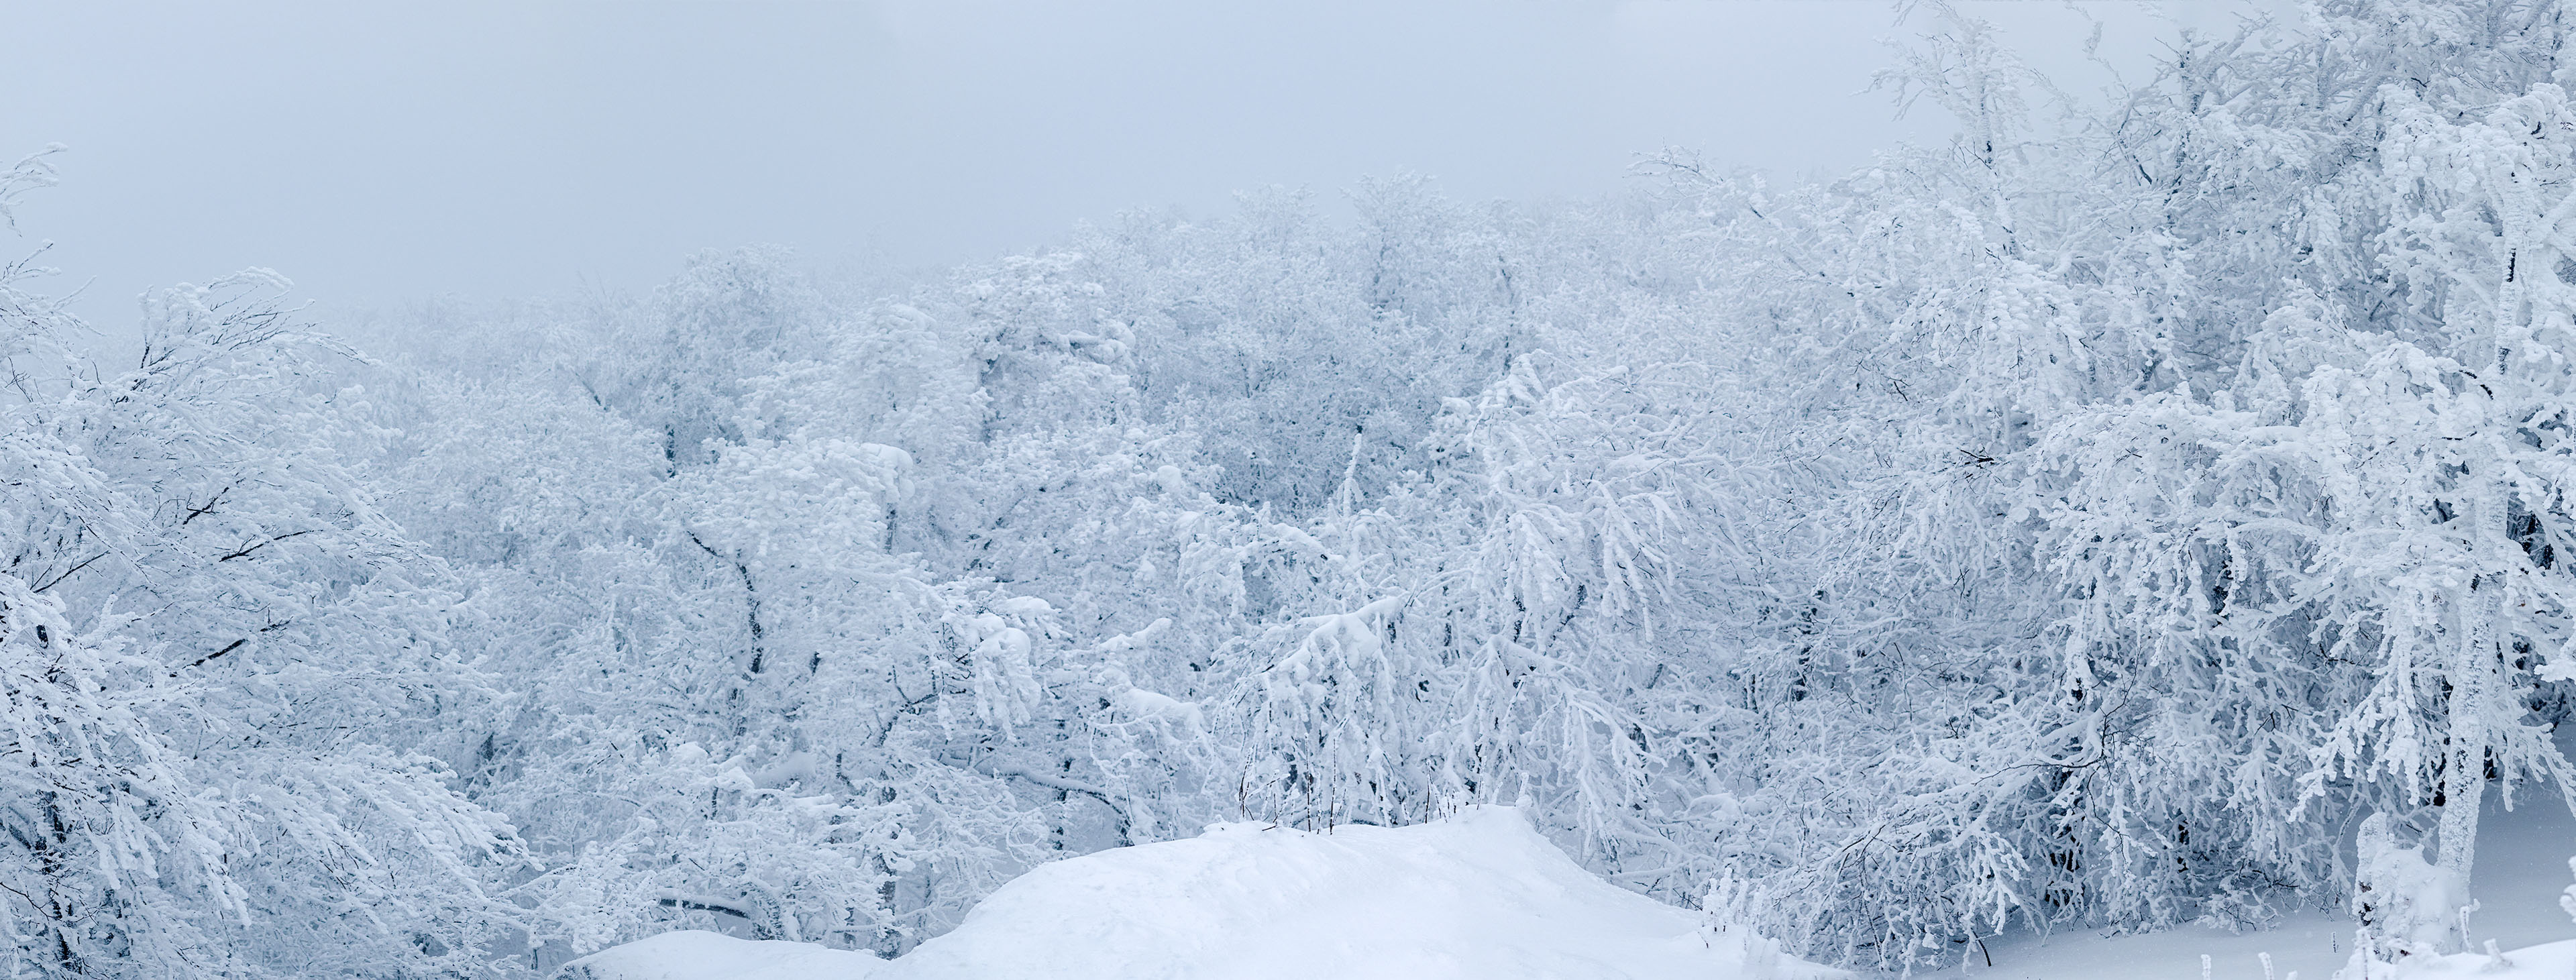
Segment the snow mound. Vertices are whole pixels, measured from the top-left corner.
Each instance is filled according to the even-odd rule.
[[[881,977],[887,963],[873,953],[833,949],[809,943],[747,940],[708,931],[681,930],[627,943],[566,963],[556,975],[561,980],[858,980]]]
[[[1258,823],[1218,824],[1200,838],[1116,849],[1041,867],[1004,886],[974,909],[959,928],[890,963],[886,976],[920,980],[1163,980],[1267,980],[1271,978],[1639,980],[1831,976],[1835,972],[1784,959],[1747,964],[1739,943],[1712,942],[1698,915],[1621,890],[1579,868],[1510,808],[1478,807],[1436,823],[1400,828],[1346,826],[1323,835]]]
[[[796,943],[754,942],[703,932],[677,932],[609,949],[566,966],[570,980],[1309,980],[1813,980],[1848,974],[1780,956],[1756,937],[1711,933],[1702,916],[1622,890],[1581,869],[1509,807],[1474,807],[1443,821],[1402,828],[1349,826],[1314,834],[1262,823],[1219,824],[1194,839],[1119,848],[1036,868],[985,898],[956,929],[893,961]]]
[[[2404,980],[2474,980],[2565,980],[2576,973],[2576,941],[2561,941],[2494,954],[2474,953],[2441,956],[2397,970],[2393,975]],[[2373,971],[2375,977],[2384,975]]]

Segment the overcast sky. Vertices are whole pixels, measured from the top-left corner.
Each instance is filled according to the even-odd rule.
[[[1863,0],[1182,3],[1178,2],[452,3],[143,3],[0,0],[0,156],[61,142],[64,183],[23,207],[21,249],[50,238],[69,281],[92,283],[81,311],[107,328],[131,319],[132,297],[149,284],[197,280],[253,264],[281,270],[326,311],[367,309],[440,294],[479,298],[651,286],[697,249],[766,241],[791,245],[815,265],[946,263],[1043,245],[1079,221],[1141,204],[1221,212],[1235,189],[1282,183],[1332,192],[1367,174],[1432,173],[1456,197],[1534,199],[1595,194],[1614,188],[1635,153],[1673,144],[1783,175],[1846,169],[1897,138],[1936,138],[1948,125],[1933,109],[1894,121],[1886,94],[1863,92],[1900,28],[1888,4]],[[2081,91],[2103,81],[2079,53],[2085,17],[2058,3],[1971,3],[2034,60]],[[2229,22],[2249,0],[2185,0],[2158,11],[2122,1],[2081,5],[2106,25],[2105,53],[2126,71],[2144,73],[2175,18],[2208,26]]]

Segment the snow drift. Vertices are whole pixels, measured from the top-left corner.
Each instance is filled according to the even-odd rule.
[[[1783,956],[1744,930],[1713,931],[1703,916],[1624,891],[1582,870],[1508,807],[1473,807],[1443,821],[1402,828],[1348,826],[1317,834],[1264,823],[1216,824],[1198,838],[1110,850],[1036,868],[982,901],[958,928],[889,963],[847,953],[831,963],[787,955],[794,944],[748,942],[706,933],[674,933],[607,950],[566,967],[584,980],[797,980],[824,975],[875,980],[1099,980],[1333,978],[1621,980],[1794,980],[1842,974]]]
[[[832,949],[809,943],[746,940],[709,931],[685,930],[667,933],[628,943],[567,963],[557,975],[560,980],[857,980],[882,976],[889,965],[872,953]]]

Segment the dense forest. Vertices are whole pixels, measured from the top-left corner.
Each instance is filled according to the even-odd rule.
[[[978,897],[1037,863],[1252,818],[1306,827],[1417,823],[1474,803],[1517,804],[1586,867],[1650,897],[1696,907],[1720,881],[1800,956],[1894,970],[2005,929],[2262,923],[2298,906],[2342,906],[2405,846],[2464,883],[2482,806],[2568,806],[2576,773],[2551,735],[2576,695],[2576,500],[2576,11],[2553,0],[2320,0],[2303,19],[2185,37],[2150,79],[2075,98],[2030,72],[1975,18],[1933,5],[1886,90],[1960,132],[1828,182],[1782,187],[1676,151],[1644,157],[1630,194],[1545,207],[1458,202],[1419,177],[1361,182],[1337,200],[1273,189],[1212,220],[1128,212],[1030,254],[864,285],[810,275],[779,249],[706,252],[650,295],[427,305],[366,328],[309,322],[279,276],[260,269],[143,296],[139,346],[76,320],[29,237],[0,273],[0,692],[0,942],[17,977],[531,977],[606,945],[684,925],[896,953],[949,929]],[[42,152],[0,176],[0,203],[82,191]]]

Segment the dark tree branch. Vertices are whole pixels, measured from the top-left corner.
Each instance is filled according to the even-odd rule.
[[[59,584],[104,556],[110,552],[103,550],[79,563],[32,590],[36,593],[42,593]]]
[[[308,529],[288,533],[254,543],[234,552],[221,556],[218,561],[228,561],[244,557],[271,544],[288,539],[316,532],[320,529]]]

